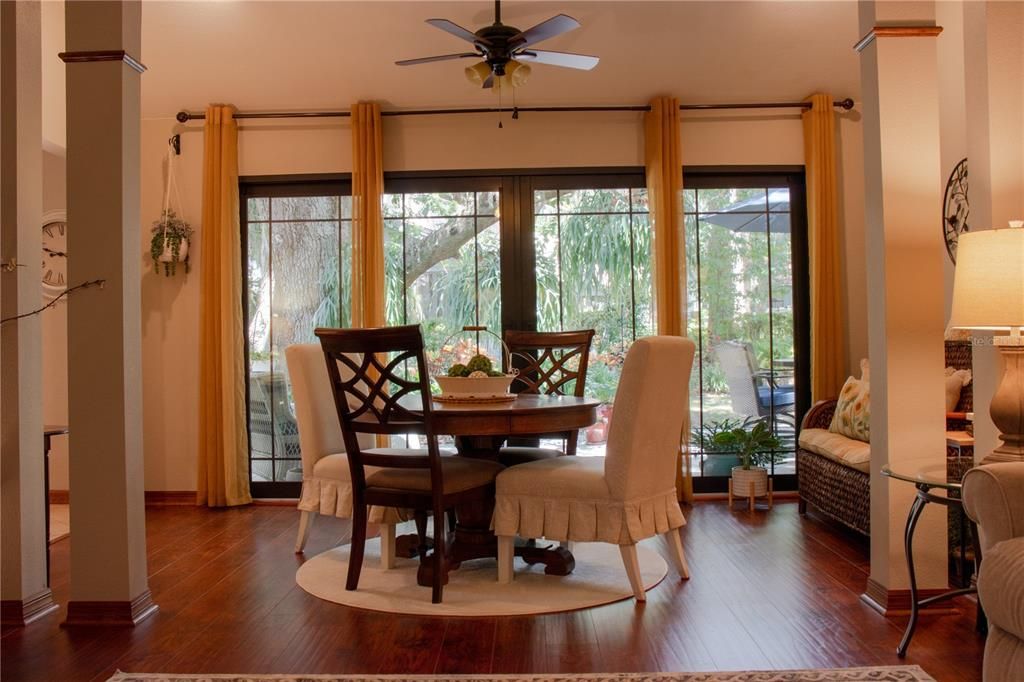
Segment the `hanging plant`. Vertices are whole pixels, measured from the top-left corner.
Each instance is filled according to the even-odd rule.
[[[189,252],[190,241],[194,231],[188,222],[177,216],[173,210],[169,208],[163,211],[161,218],[153,223],[150,253],[154,262],[154,267],[158,273],[162,264],[164,274],[169,277],[175,274],[178,263],[183,263],[186,273],[190,271]]]

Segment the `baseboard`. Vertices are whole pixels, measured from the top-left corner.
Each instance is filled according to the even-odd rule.
[[[153,602],[151,593],[148,589],[131,601],[69,601],[67,609],[67,617],[62,626],[69,627],[86,625],[91,626],[133,626],[157,612],[158,606]]]
[[[53,600],[51,589],[47,588],[27,600],[0,600],[0,624],[7,626],[24,626],[60,608]]]
[[[193,490],[168,491],[162,490],[147,490],[145,493],[145,504],[151,506],[195,506],[197,503],[197,492]]]
[[[252,503],[253,506],[276,506],[295,507],[298,502],[298,498],[253,498]]]
[[[911,610],[911,594],[909,589],[902,589],[890,590],[869,577],[864,594],[860,595],[862,601],[884,616],[900,616],[909,614]],[[920,609],[919,613],[940,615],[959,614],[961,610],[947,602],[933,604]],[[917,594],[919,601],[945,593],[950,588],[930,588],[928,589],[919,589]]]
[[[49,504],[69,504],[69,490],[57,490],[51,489],[49,492]]]
[[[696,502],[705,501],[720,501],[728,499],[728,494],[724,492],[720,493],[696,493],[694,496]],[[773,500],[777,501],[781,500],[786,501],[798,499],[799,495],[798,491],[775,491],[773,494]]]

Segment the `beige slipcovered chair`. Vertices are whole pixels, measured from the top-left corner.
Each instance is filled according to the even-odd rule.
[[[303,552],[316,513],[348,519],[353,517],[353,498],[348,458],[322,350],[320,344],[295,344],[286,348],[285,353],[293,395],[300,442],[303,474],[302,490],[298,507],[301,514],[295,553]],[[373,507],[369,520],[381,526],[381,560],[386,569],[394,566],[395,525],[406,518],[397,509]],[[369,449],[375,447],[375,439],[370,434],[358,434],[360,445]],[[342,367],[342,373],[351,371]]]
[[[625,567],[637,601],[646,600],[639,569],[636,546],[639,541],[662,533],[672,550],[671,559],[682,578],[690,577],[678,530],[686,522],[677,500],[675,484],[681,435],[688,433],[689,409],[689,383],[695,347],[692,341],[681,337],[659,336],[638,339],[628,351],[617,392],[605,457],[562,457],[526,463],[505,470],[497,476],[494,527],[498,540],[499,583],[512,581],[515,536],[566,542],[605,542],[619,545]]]
[[[988,619],[989,626],[983,662],[983,679],[987,682],[998,682],[1024,679],[1024,462],[986,464],[968,471],[963,480],[962,500],[967,515],[978,524],[982,559],[977,583],[979,599]]]

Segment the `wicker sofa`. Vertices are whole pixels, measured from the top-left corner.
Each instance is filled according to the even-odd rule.
[[[870,446],[831,433],[825,449],[818,443],[808,442],[806,431],[810,429],[828,430],[837,405],[836,399],[817,402],[802,419],[796,458],[800,514],[806,513],[808,506],[864,535],[870,535]],[[945,366],[960,369],[971,369],[971,342],[958,340],[945,342]],[[963,389],[955,410],[947,415],[947,430],[963,430],[965,422],[965,413],[972,411],[973,397],[970,383]],[[973,464],[964,458],[948,456],[947,465],[950,475],[960,477]]]

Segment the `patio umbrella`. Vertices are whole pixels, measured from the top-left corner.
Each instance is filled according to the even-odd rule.
[[[757,197],[738,202],[718,212],[700,214],[699,219],[704,222],[724,227],[738,233],[765,233],[769,224],[773,233],[790,233],[790,207],[789,190],[786,188],[768,189],[768,207],[771,212],[769,221],[769,214],[765,212],[766,208],[764,197]]]

